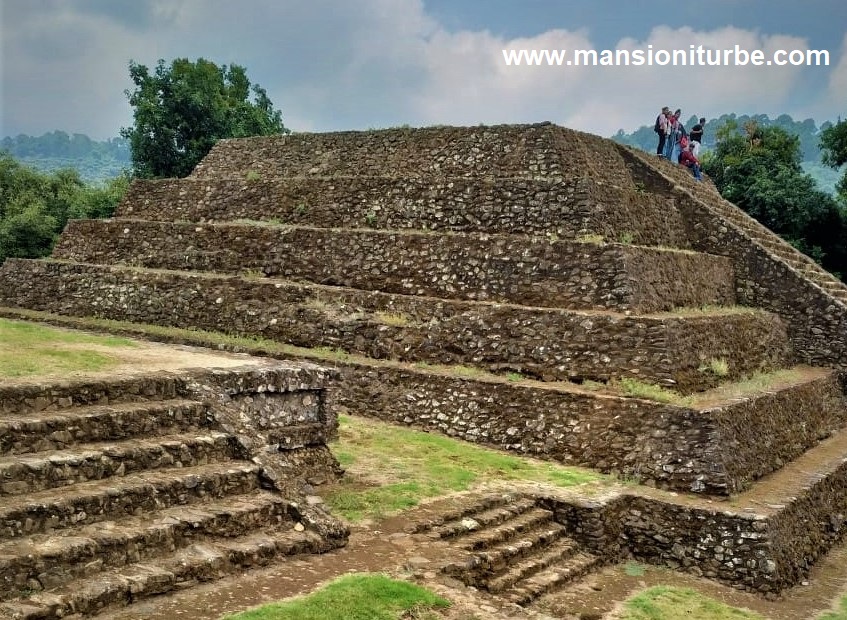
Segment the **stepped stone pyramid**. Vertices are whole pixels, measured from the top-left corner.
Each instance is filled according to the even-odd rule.
[[[770,594],[794,584],[843,533],[847,511],[847,409],[844,374],[847,364],[847,287],[722,198],[710,183],[699,184],[673,165],[598,137],[545,123],[486,127],[443,127],[279,136],[220,141],[187,179],[134,182],[112,220],[70,222],[49,260],[7,260],[0,270],[0,301],[8,314],[26,308],[59,317],[93,317],[266,338],[303,348],[302,356],[326,359],[327,350],[339,350],[336,398],[349,411],[557,461],[619,474],[658,489],[593,505],[568,505],[547,497],[547,508],[590,553],[609,558],[630,554]],[[670,403],[628,396],[618,388],[628,382],[669,387],[681,396]],[[755,373],[791,369],[760,391],[737,382]],[[713,501],[733,495],[732,508]]]

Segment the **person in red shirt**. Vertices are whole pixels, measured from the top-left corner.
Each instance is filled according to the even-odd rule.
[[[693,152],[695,147],[692,142],[687,149],[683,149],[679,157],[679,164],[685,166],[691,170],[694,177],[697,181],[701,181],[702,179],[699,161]]]

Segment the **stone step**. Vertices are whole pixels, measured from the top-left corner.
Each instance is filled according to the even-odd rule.
[[[514,587],[520,582],[529,578],[546,569],[563,564],[580,551],[576,542],[568,538],[557,538],[549,546],[534,550],[535,553],[525,556],[515,563],[503,568],[498,575],[487,580],[484,585],[485,590],[493,594],[499,594]]]
[[[25,496],[7,497],[0,507],[0,540],[48,532],[56,529],[117,519],[170,506],[192,504],[228,495],[243,494],[259,488],[261,467],[245,461],[232,461],[191,467],[164,469],[133,474],[122,477],[74,484],[70,487],[37,492]]]
[[[428,532],[432,538],[441,538],[441,534],[435,530],[451,522],[460,521],[466,517],[475,515],[494,508],[521,503],[528,499],[528,506],[533,507],[536,502],[533,498],[518,494],[507,493],[503,494],[487,494],[470,493],[453,495],[443,499],[434,501],[418,508],[408,516],[409,524],[403,530],[410,534],[417,534]]]
[[[194,506],[176,506],[138,517],[132,516],[115,521],[102,522],[0,542],[0,597],[27,589],[37,591],[54,588],[71,581],[89,577],[102,570],[150,560],[155,557],[212,537],[239,537],[260,528],[277,528],[284,522],[291,520],[287,513],[289,502],[279,495],[267,492],[256,492],[251,494],[217,499]]]
[[[501,543],[512,541],[516,538],[538,528],[546,528],[550,530],[559,530],[557,526],[553,525],[553,515],[551,511],[538,508],[534,508],[497,525],[478,530],[457,539],[457,544],[470,551],[488,550]]]
[[[174,399],[161,401],[117,403],[113,405],[94,405],[27,413],[12,417],[0,418],[0,454],[12,455],[54,450],[61,450],[87,442],[126,439],[142,436],[173,434],[186,431],[197,431],[209,424],[206,404],[187,400]]]
[[[504,372],[515,371],[547,381],[592,379],[600,382],[626,376],[688,392],[707,388],[754,372],[782,366],[789,360],[788,336],[782,319],[764,311],[732,309],[699,314],[630,315],[600,311],[579,311],[474,301],[455,301],[269,280],[229,277],[206,273],[154,270],[73,263],[8,259],[0,269],[0,296],[8,305],[75,316],[87,316],[262,337],[301,347],[326,347],[376,358],[443,364],[462,364]],[[702,371],[703,362],[719,358],[727,361],[729,373],[721,377]]]
[[[475,553],[465,560],[452,563],[445,566],[441,571],[461,579],[471,579],[465,582],[472,586],[480,579],[487,579],[493,574],[501,573],[507,569],[510,564],[521,558],[535,554],[559,540],[565,537],[567,533],[565,527],[555,522],[550,522],[524,532],[519,536],[494,545],[483,551]]]
[[[648,312],[662,311],[685,306],[730,306],[735,303],[734,272],[728,258],[695,253],[613,243],[563,241],[540,236],[445,233],[255,225],[245,223],[202,224],[121,220],[75,220],[68,223],[53,252],[54,259],[106,265],[120,264],[159,269],[211,271],[219,273],[246,273],[268,277],[400,294],[456,299],[504,302],[530,306]]]
[[[263,566],[287,556],[328,551],[329,544],[312,532],[288,530],[283,532],[257,533],[226,541],[218,541],[196,544],[160,558],[154,563],[139,563],[106,572],[22,600],[5,602],[0,608],[0,612],[15,620],[53,620],[75,614],[82,616],[94,615],[110,608],[121,607],[154,595],[161,594],[201,582],[212,581],[248,568]]]
[[[184,379],[168,372],[159,372],[130,377],[98,379],[75,379],[44,385],[37,383],[17,383],[7,380],[0,388],[0,416],[64,410],[78,407],[98,405],[103,406],[131,402],[152,402],[179,398],[180,392],[184,385]]]
[[[358,228],[478,233],[548,235],[562,239],[579,239],[591,234],[612,242],[627,238],[634,244],[690,248],[683,221],[672,200],[649,193],[640,193],[581,175],[567,179],[469,178],[418,178],[406,176],[369,176],[358,173],[343,177],[309,176],[251,180],[189,179],[134,180],[116,211],[114,217],[161,221],[210,222],[246,221],[331,228]]]
[[[548,567],[521,581],[512,589],[506,593],[505,598],[514,603],[521,606],[526,606],[541,596],[556,589],[559,589],[583,576],[600,565],[602,560],[592,554],[585,552],[580,552],[570,558],[562,565]]]
[[[208,431],[202,434],[183,434],[163,436],[147,439],[131,439],[122,441],[80,445],[69,449],[0,458],[0,496],[19,495],[55,488],[64,487],[78,483],[124,476],[131,473],[177,467],[189,467],[230,460],[236,455],[230,434]]]
[[[452,520],[432,528],[432,536],[443,539],[450,539],[469,534],[487,527],[495,526],[534,509],[537,503],[535,499],[530,497],[522,497],[506,505],[499,505],[489,506],[483,503],[478,510],[471,508]]]

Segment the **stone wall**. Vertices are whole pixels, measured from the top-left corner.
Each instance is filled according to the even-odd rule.
[[[342,178],[301,178],[238,180],[203,179],[134,180],[116,212],[116,217],[167,221],[220,222],[240,219],[273,221],[319,227],[369,228],[552,235],[567,239],[594,234],[612,242],[629,235],[635,244],[689,248],[682,220],[672,200],[646,193],[620,189],[587,177],[562,180],[499,178],[426,178],[370,177],[360,174]]]
[[[9,259],[1,268],[0,295],[10,305],[74,316],[90,316],[178,327],[203,329],[239,335],[256,335],[299,346],[337,348],[374,357],[414,362],[469,364],[495,370],[522,372],[548,380],[573,378],[607,380],[617,376],[632,376],[644,381],[670,384],[683,391],[699,390],[757,369],[782,366],[787,354],[784,328],[775,316],[757,312],[731,312],[688,317],[666,316],[629,316],[471,302],[450,301],[236,278],[114,268],[71,263]],[[714,357],[726,359],[730,374],[719,378],[699,368]]]
[[[681,306],[734,305],[732,264],[724,257],[617,244],[579,243],[516,235],[439,234],[245,225],[218,225],[115,220],[77,220],[69,223],[54,250],[53,258],[87,263],[132,265],[153,268],[211,271],[222,273],[259,272],[263,275],[361,289],[444,298],[501,301],[530,306],[649,311],[668,310]]]
[[[620,522],[622,545],[636,559],[724,582],[760,593],[775,593],[794,584],[778,571],[770,538],[768,519],[756,515],[736,514],[728,510],[702,508],[681,504],[673,504],[644,497],[627,496],[609,506],[611,514],[606,518]]]
[[[847,532],[847,456],[830,472],[820,472],[816,480],[771,518],[771,534],[775,548],[774,559],[779,572],[787,583],[794,584],[806,577],[811,566],[835,544],[842,540]]]

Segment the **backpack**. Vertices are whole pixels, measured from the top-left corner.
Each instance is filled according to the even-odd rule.
[[[656,119],[654,126],[654,132],[657,133],[661,133],[661,129],[660,120],[662,115],[660,114]]]

